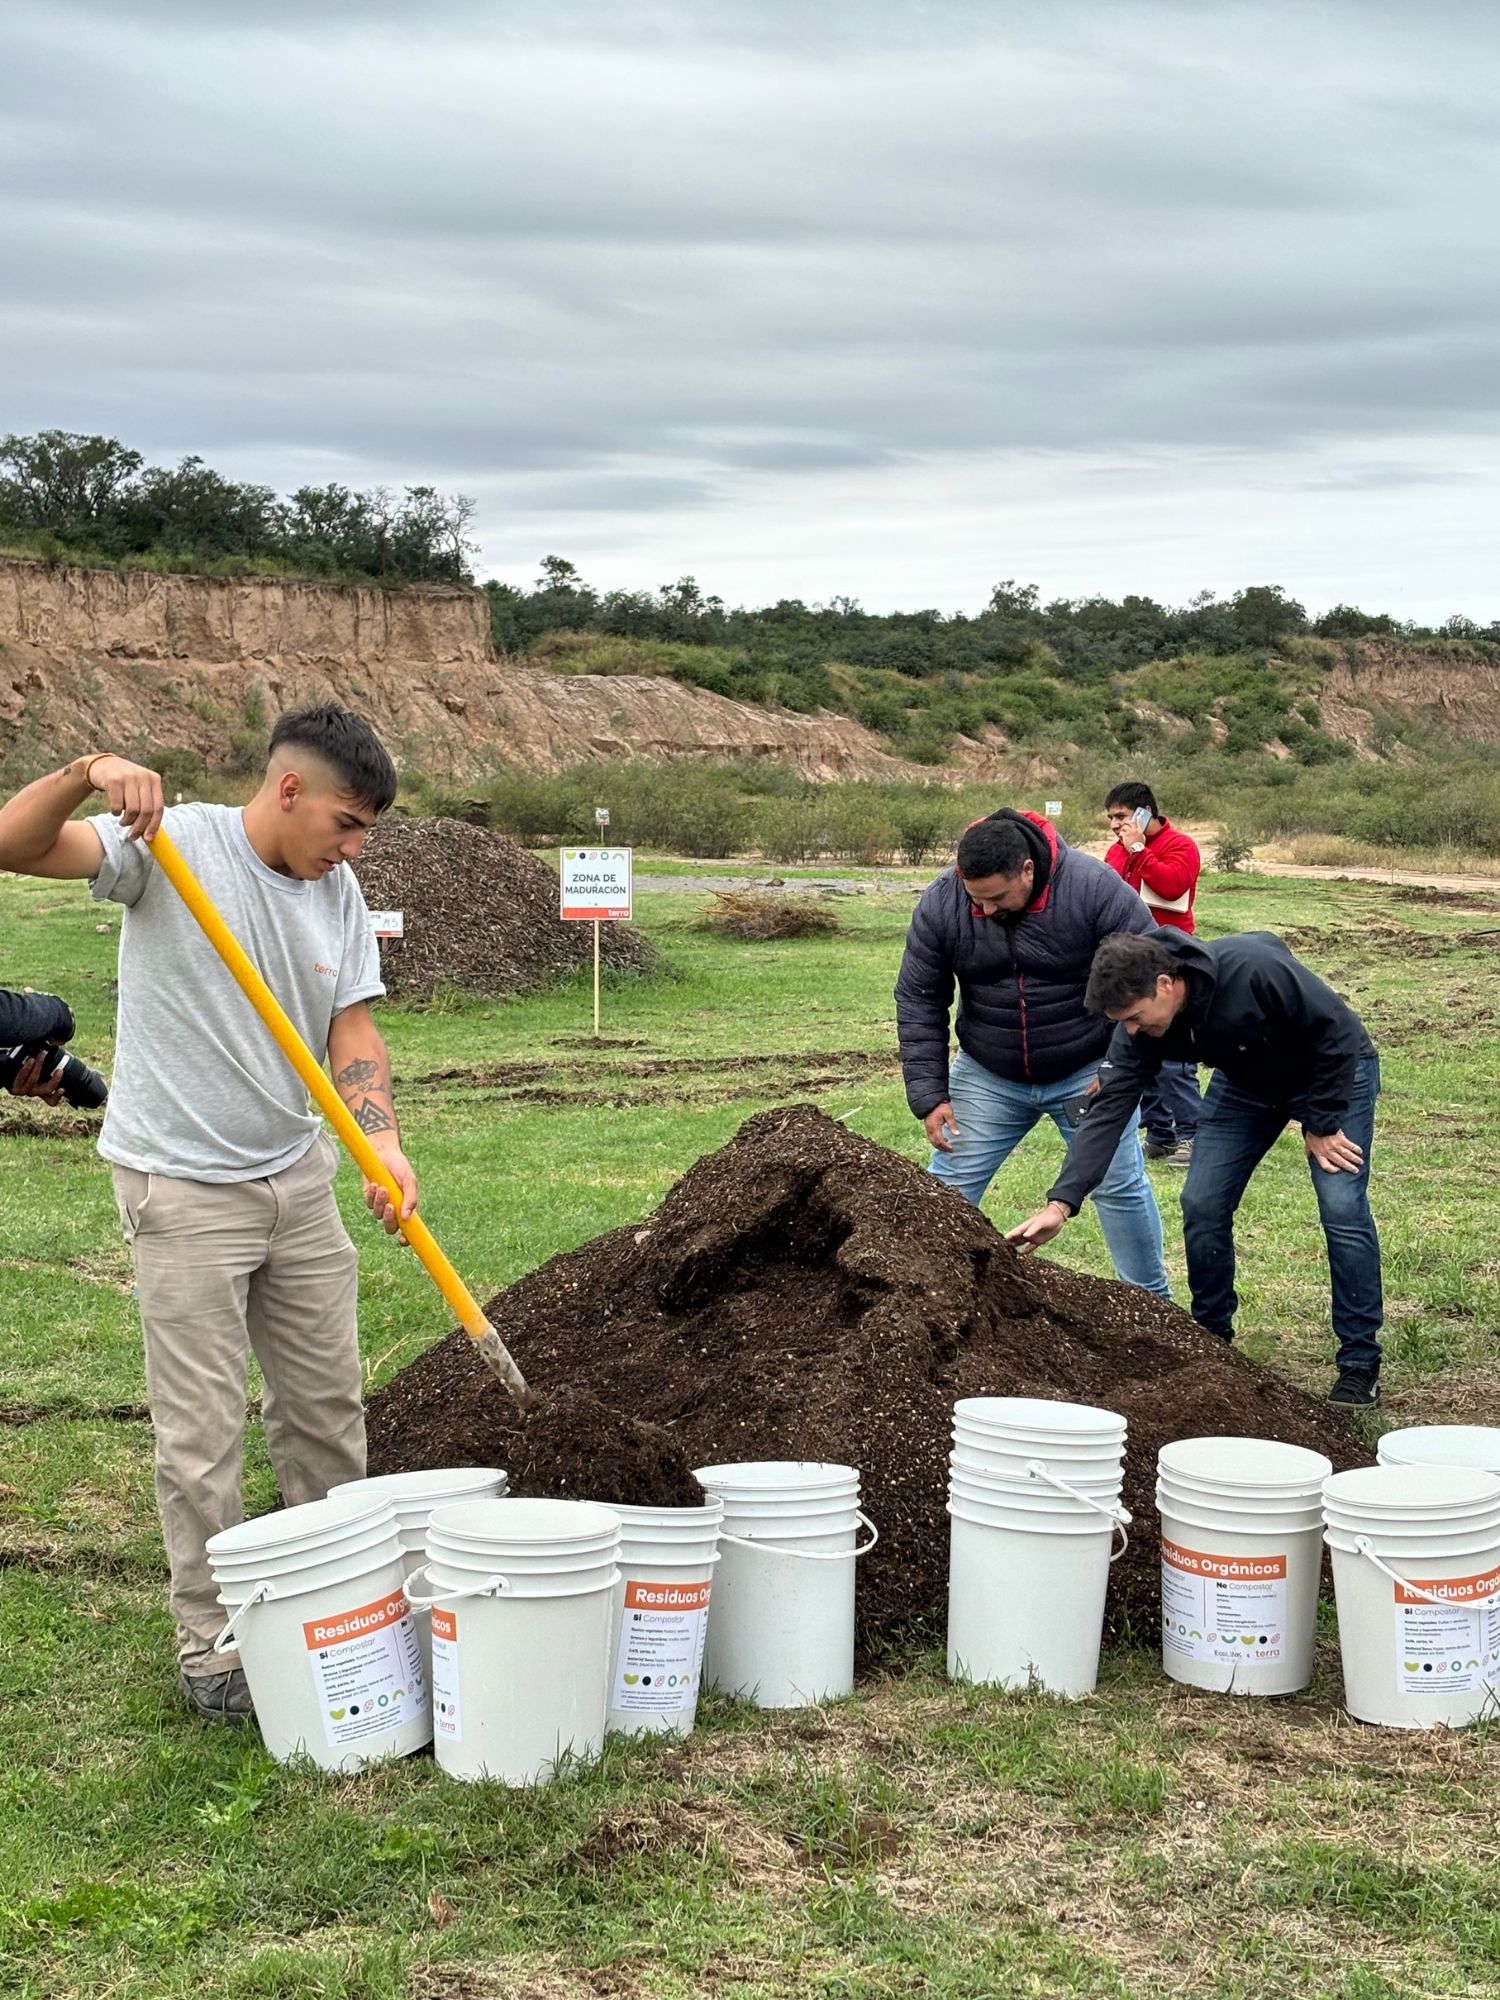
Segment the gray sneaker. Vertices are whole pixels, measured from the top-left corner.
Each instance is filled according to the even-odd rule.
[[[215,1674],[199,1675],[179,1674],[180,1688],[191,1710],[200,1719],[237,1726],[252,1720],[254,1711],[246,1677],[242,1669],[237,1668]]]
[[[1162,1157],[1164,1165],[1186,1167],[1191,1164],[1193,1152],[1193,1139],[1185,1139],[1177,1142],[1175,1146]]]

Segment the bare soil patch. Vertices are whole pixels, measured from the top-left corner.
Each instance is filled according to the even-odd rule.
[[[1111,1623],[1144,1637],[1159,1622],[1154,1466],[1161,1443],[1188,1435],[1257,1435],[1308,1445],[1346,1467],[1370,1456],[1326,1407],[1201,1331],[1177,1308],[1133,1287],[1075,1274],[1047,1261],[1023,1264],[985,1217],[910,1161],[859,1137],[806,1104],[759,1113],[726,1146],[696,1163],[646,1224],[614,1230],[540,1268],[490,1300],[487,1312],[541,1396],[570,1390],[665,1430],[685,1466],[725,1460],[811,1457],[857,1465],[882,1540],[861,1566],[859,1624],[867,1641],[943,1610],[947,1571],[946,1467],[953,1401],[971,1394],[1024,1394],[1103,1405],[1124,1414],[1130,1426],[1125,1499],[1136,1520],[1130,1551],[1112,1570]],[[371,1472],[465,1463],[519,1464],[521,1422],[457,1332],[427,1351],[369,1399]],[[636,1495],[596,1476],[587,1497],[630,1502]],[[547,1473],[533,1458],[525,1475],[532,1491]]]
[[[0,1111],[0,1137],[13,1137],[49,1140],[69,1140],[97,1137],[101,1120],[80,1115],[74,1116],[57,1113],[33,1116],[21,1111]]]

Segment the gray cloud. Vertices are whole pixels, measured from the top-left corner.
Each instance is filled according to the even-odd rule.
[[[1356,492],[1411,562],[1426,560],[1406,508],[1439,506],[1445,467],[1500,427],[1500,266],[1492,252],[1500,34],[1488,6],[1286,5],[880,5],[430,5],[303,0],[225,14],[164,0],[97,0],[13,22],[0,79],[0,349],[7,427],[105,428],[161,458],[196,449],[224,468],[289,486],[305,476],[461,485],[483,499],[490,559],[508,566],[530,522],[622,583],[730,557],[713,586],[737,596],[782,559],[810,595],[854,587],[876,602],[933,594],[926,557],[865,568],[869,538],[851,524],[844,553],[828,541],[828,490],[879,495],[902,517],[945,479],[1013,542],[1002,572],[1068,564],[1045,581],[1073,595],[1095,587],[1120,530],[1137,535],[1138,587],[1164,594],[1163,557],[1129,499],[1120,523],[1098,521],[1095,495],[1129,486],[1145,456],[1190,492],[1211,465],[1283,466],[1292,492],[1317,493],[1328,598],[1345,597],[1348,552],[1368,547],[1370,515],[1341,533],[1330,493]],[[1057,527],[1031,543],[1005,495],[1029,485]],[[993,579],[953,559],[944,601],[975,601]],[[1307,534],[1288,514],[1287,559],[1303,560]],[[1233,520],[1218,531],[1233,582]]]

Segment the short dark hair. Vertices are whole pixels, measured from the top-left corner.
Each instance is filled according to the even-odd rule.
[[[1159,817],[1159,810],[1156,798],[1150,787],[1141,782],[1127,781],[1114,786],[1107,795],[1105,802],[1106,809],[1119,805],[1125,806],[1133,810],[1142,807],[1148,808],[1152,818]]]
[[[1134,1001],[1154,995],[1160,976],[1176,977],[1177,967],[1172,955],[1155,935],[1119,933],[1106,937],[1096,949],[1085,994],[1085,1005],[1090,1012],[1108,1014],[1131,1005]]]
[[[1033,860],[1033,851],[1025,835],[1013,820],[986,819],[968,828],[960,839],[957,851],[957,864],[960,877],[980,881],[995,875],[1012,880],[1021,874],[1027,862]]]
[[[342,781],[344,790],[377,813],[385,811],[397,797],[398,781],[394,763],[369,722],[358,713],[334,703],[288,711],[279,717],[270,735],[269,755],[286,746],[316,754]]]

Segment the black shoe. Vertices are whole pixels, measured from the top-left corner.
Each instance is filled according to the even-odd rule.
[[[246,1677],[242,1669],[238,1668],[219,1673],[195,1676],[182,1672],[179,1677],[180,1688],[190,1708],[199,1719],[238,1726],[252,1720],[254,1711]]]
[[[1355,1368],[1340,1368],[1336,1381],[1326,1399],[1329,1404],[1352,1407],[1374,1407],[1380,1404],[1379,1370],[1363,1370]]]
[[[1163,1160],[1168,1158],[1175,1152],[1177,1145],[1175,1138],[1164,1140],[1147,1138],[1143,1146],[1144,1157],[1151,1160]]]

